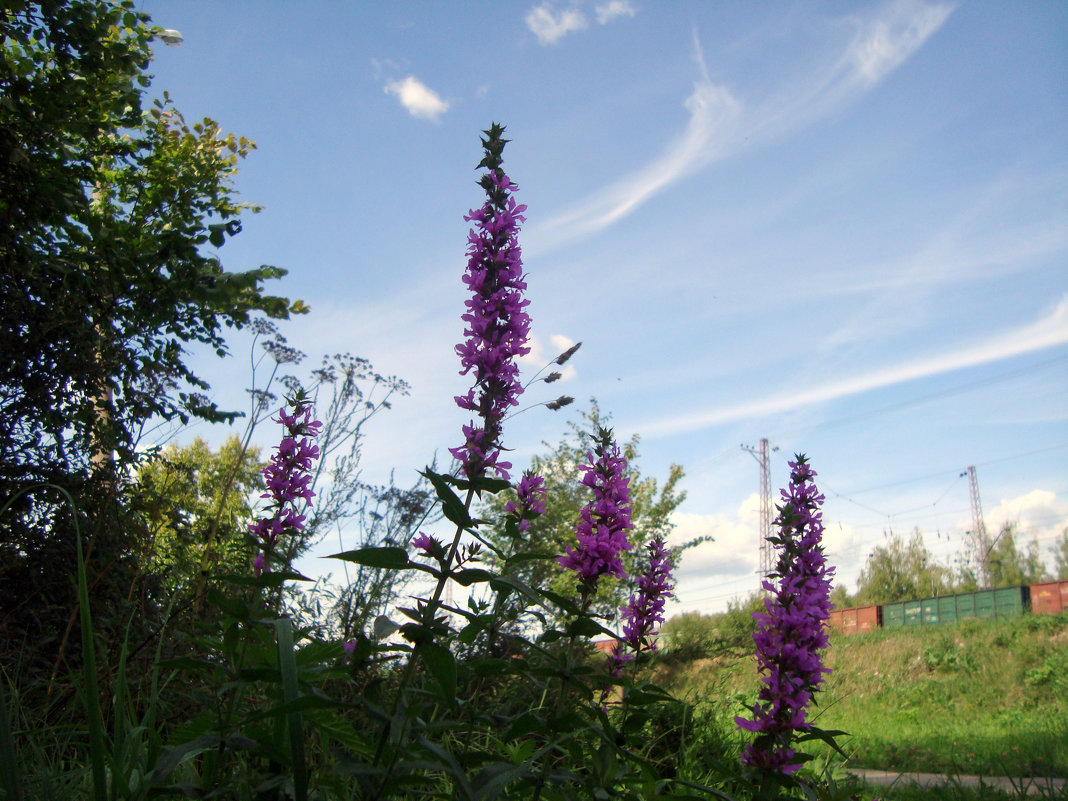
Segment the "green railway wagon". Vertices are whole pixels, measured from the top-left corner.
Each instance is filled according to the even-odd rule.
[[[994,590],[996,617],[1008,617],[1022,614],[1026,611],[1029,604],[1029,586],[1020,586],[1018,587],[1011,587]]]
[[[944,623],[952,623],[958,621],[958,600],[961,596],[949,596],[947,597],[939,597],[937,601],[938,621]]]
[[[921,601],[916,600],[914,601],[908,601],[904,602],[905,626],[918,626],[923,624],[922,607]]]
[[[891,604],[883,605],[882,619],[883,623],[883,627],[899,627],[904,625],[904,603],[895,603]]]
[[[939,609],[939,598],[924,599],[920,602],[922,614],[922,623],[925,625],[932,625],[940,622]]]
[[[940,623],[951,623],[972,618],[990,619],[1017,616],[1028,611],[1030,587],[1026,586],[1017,586],[983,591],[894,603],[883,605],[882,619],[884,627],[932,625]]]

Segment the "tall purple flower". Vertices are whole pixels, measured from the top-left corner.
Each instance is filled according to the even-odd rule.
[[[530,352],[527,343],[531,319],[525,310],[529,302],[522,297],[526,286],[517,236],[526,206],[517,204],[512,194],[517,188],[501,168],[503,149],[508,140],[503,139],[504,126],[493,124],[482,141],[485,155],[479,166],[488,169],[479,182],[488,197],[482,207],[469,213],[464,219],[476,223],[468,238],[468,264],[463,280],[472,293],[466,303],[464,342],[455,347],[462,364],[461,375],[474,372],[474,384],[467,394],[454,398],[460,407],[476,413],[479,419],[463,426],[464,444],[449,451],[462,463],[464,472],[471,479],[483,477],[490,470],[507,479],[510,462],[500,461],[502,422],[509,408],[517,404],[522,390],[515,358]]]
[[[789,774],[801,767],[791,746],[795,732],[809,730],[812,724],[806,720],[807,709],[828,670],[822,666],[820,653],[829,643],[824,627],[830,612],[830,585],[834,568],[827,567],[821,544],[823,530],[821,506],[825,496],[819,494],[813,480],[816,474],[801,454],[791,464],[790,488],[780,491],[784,502],[779,508],[779,536],[770,538],[780,552],[775,572],[761,586],[773,595],[765,600],[766,613],[754,613],[759,628],[754,637],[763,685],[751,719],[736,717],[738,727],[759,734],[742,755],[745,764]]]
[[[544,478],[532,472],[526,471],[516,488],[517,500],[507,502],[506,511],[518,518],[518,528],[521,533],[529,530],[531,520],[545,513],[545,507],[544,502],[547,491],[544,485]]]
[[[609,657],[609,670],[617,674],[624,664],[643,651],[651,651],[656,649],[655,637],[659,630],[659,624],[663,623],[665,605],[674,588],[670,552],[661,538],[656,538],[648,545],[649,555],[648,567],[637,581],[638,591],[631,596],[621,612],[622,636]]]
[[[632,528],[628,480],[626,476],[627,463],[612,436],[611,430],[599,429],[595,448],[588,453],[589,464],[581,467],[583,474],[581,483],[593,490],[594,498],[580,513],[580,521],[576,528],[578,548],[568,547],[566,553],[557,560],[563,567],[575,571],[587,593],[594,588],[599,577],[608,573],[622,579],[626,575],[619,554],[631,547],[626,532]]]
[[[261,497],[269,499],[268,515],[257,520],[250,527],[250,533],[258,539],[262,549],[257,555],[254,562],[255,576],[264,571],[268,555],[282,535],[292,535],[303,529],[305,521],[304,511],[311,502],[315,494],[311,488],[313,462],[319,458],[319,449],[311,440],[320,433],[322,423],[313,419],[313,407],[300,390],[289,404],[293,409],[289,413],[284,406],[273,420],[281,424],[285,430],[283,438],[263,472],[267,490]]]

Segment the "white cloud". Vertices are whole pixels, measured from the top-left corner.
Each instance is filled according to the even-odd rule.
[[[549,338],[551,349],[547,353],[542,343],[536,336],[531,335],[527,343],[531,350],[529,354],[518,358],[519,363],[533,374],[542,369],[574,345],[575,341],[561,334],[552,334]],[[557,371],[561,373],[561,380],[569,380],[578,376],[574,363],[570,360]],[[545,369],[545,375],[553,371],[550,369]]]
[[[787,136],[836,111],[878,83],[916,51],[945,22],[953,7],[905,2],[888,7],[880,16],[857,22],[858,31],[836,62],[784,71],[778,90],[755,103],[743,103],[726,86],[714,84],[710,79],[696,30],[693,34],[693,54],[700,75],[684,106],[690,114],[684,131],[655,160],[580,201],[576,206],[534,230],[542,247],[554,247],[601,230],[619,221],[669,186],[746,147],[750,147]]]
[[[646,423],[636,428],[648,436],[693,431],[728,422],[755,418],[796,409],[879,388],[988,363],[1068,343],[1068,295],[1064,295],[1052,313],[1031,324],[973,346],[841,379],[798,391],[791,391],[731,405],[689,416],[672,415],[669,419]]]
[[[754,492],[741,503],[735,515],[699,514],[676,512],[672,514],[671,521],[675,526],[669,538],[669,544],[677,546],[700,537],[711,536],[713,541],[703,543],[684,552],[678,570],[679,577],[699,578],[703,575],[751,575],[758,565],[759,496]]]
[[[609,0],[609,2],[599,4],[595,9],[595,13],[599,24],[603,25],[615,19],[622,17],[635,17],[636,10],[629,0]]]
[[[569,33],[587,28],[587,21],[585,15],[577,9],[573,8],[554,14],[548,2],[529,10],[525,18],[526,25],[535,35],[543,46],[553,44]]]
[[[439,95],[413,76],[410,75],[401,81],[389,81],[385,88],[385,93],[395,95],[412,116],[436,121],[449,107],[449,103],[443,100]]]
[[[989,532],[994,533],[1008,523],[1016,523],[1019,533],[1016,540],[1017,548],[1023,548],[1025,544],[1035,538],[1049,541],[1059,535],[1068,524],[1068,502],[1058,498],[1055,492],[1037,489],[1015,498],[1002,499],[999,504],[984,515],[984,521]]]
[[[887,14],[862,27],[846,54],[845,61],[853,66],[860,78],[870,86],[879,81],[902,63],[925,42],[927,38],[940,28],[954,8],[948,4],[926,5],[913,2],[899,2],[890,7]]]
[[[549,234],[549,238],[561,241],[601,230],[628,215],[650,198],[680,179],[693,173],[722,154],[716,140],[725,139],[724,132],[729,130],[740,114],[740,105],[727,89],[703,79],[695,83],[693,92],[684,104],[689,114],[689,121],[683,134],[657,159],[634,173],[592,196],[575,210],[551,220],[538,231],[537,235]]]

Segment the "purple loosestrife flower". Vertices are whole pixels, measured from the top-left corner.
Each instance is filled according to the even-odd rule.
[[[789,774],[801,767],[790,744],[796,731],[808,731],[812,724],[806,720],[807,709],[828,670],[822,666],[820,653],[829,643],[824,627],[830,612],[830,584],[834,568],[827,568],[821,544],[823,529],[820,507],[824,499],[813,482],[815,474],[802,454],[790,463],[791,479],[789,488],[781,491],[783,500],[776,523],[780,531],[779,536],[770,538],[780,552],[775,572],[770,575],[779,583],[765,580],[761,586],[773,595],[765,601],[766,613],[754,613],[759,628],[754,637],[763,685],[751,719],[736,717],[738,727],[759,734],[743,753],[744,764]]]
[[[424,556],[433,557],[435,553],[441,550],[441,545],[432,537],[420,531],[416,536],[411,539],[410,545],[420,551]]]
[[[626,476],[627,464],[609,430],[599,429],[595,448],[588,453],[589,464],[581,467],[583,474],[581,483],[593,490],[594,498],[580,513],[580,520],[576,529],[578,548],[568,547],[565,555],[558,558],[558,563],[577,574],[586,594],[593,591],[600,576],[608,573],[621,578],[626,575],[618,554],[631,548],[626,532],[632,528],[628,480]]]
[[[506,511],[518,518],[518,530],[524,533],[529,530],[531,520],[545,513],[544,499],[547,491],[544,485],[544,478],[529,471],[525,472],[516,489],[518,503],[510,500],[506,506]]]
[[[312,418],[313,412],[311,403],[305,399],[303,392],[298,392],[291,402],[292,412],[283,407],[273,420],[283,425],[285,433],[269,463],[262,472],[267,490],[261,497],[270,499],[269,516],[261,517],[250,526],[250,533],[258,539],[262,549],[256,556],[253,566],[256,577],[269,568],[266,558],[281,536],[302,531],[305,521],[304,511],[315,495],[311,488],[312,477],[310,472],[314,463],[319,457],[319,449],[311,440],[320,433],[322,423]]]
[[[456,403],[462,408],[476,413],[480,419],[463,426],[464,444],[449,451],[462,463],[464,473],[471,479],[482,478],[490,469],[506,480],[511,463],[500,460],[502,422],[509,408],[516,405],[522,390],[515,358],[529,353],[528,340],[530,319],[525,310],[529,302],[522,297],[526,286],[517,236],[526,206],[517,204],[512,194],[517,188],[501,168],[501,154],[507,141],[501,137],[505,128],[494,123],[482,140],[485,156],[478,166],[489,169],[479,182],[488,197],[482,207],[469,213],[464,219],[476,223],[468,238],[468,264],[463,280],[472,293],[466,303],[464,342],[455,347],[462,364],[461,375],[474,372],[474,384],[465,396],[456,396]]]
[[[623,665],[639,653],[656,649],[655,637],[663,620],[666,601],[673,591],[670,551],[659,537],[648,544],[649,560],[647,569],[638,579],[638,592],[632,595],[621,613],[622,627],[622,637],[609,656],[609,669],[615,676],[621,672]]]

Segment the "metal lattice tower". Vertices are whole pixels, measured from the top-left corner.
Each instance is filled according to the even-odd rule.
[[[770,459],[769,442],[767,438],[761,438],[759,448],[743,445],[742,449],[755,457],[760,467],[760,516],[759,547],[759,576],[761,583],[772,571],[774,566],[773,561],[773,546],[767,539],[771,536],[772,516],[772,508],[770,482]],[[771,451],[777,451],[779,447],[774,447]]]
[[[974,557],[978,562],[979,578],[982,588],[986,588],[990,585],[988,563],[988,551],[987,540],[976,474],[974,466],[969,466],[962,476],[966,474],[969,480],[972,518],[971,544]]]

